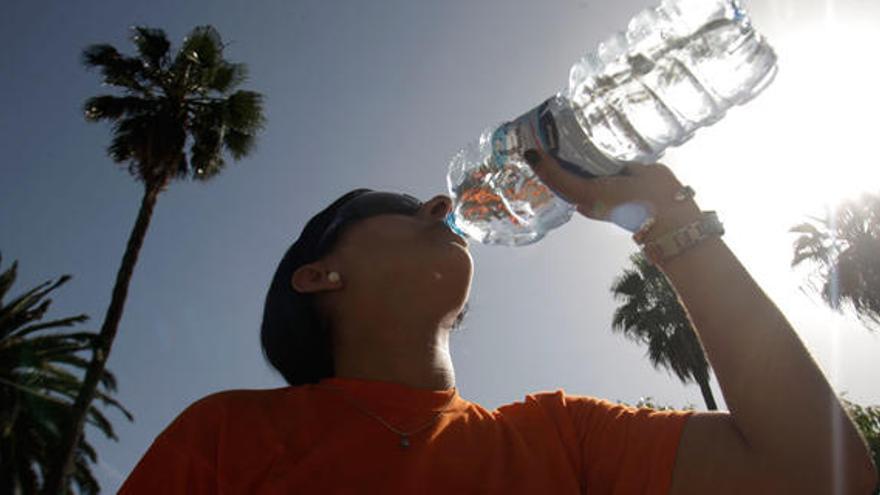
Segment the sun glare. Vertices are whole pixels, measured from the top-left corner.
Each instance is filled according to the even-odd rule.
[[[703,130],[706,136],[695,140],[696,146],[685,144],[679,153],[689,161],[700,161],[693,174],[701,184],[712,183],[729,202],[737,201],[737,214],[757,218],[770,212],[789,218],[819,213],[844,199],[857,197],[863,192],[880,192],[880,162],[877,155],[880,134],[876,120],[880,112],[880,70],[874,62],[873,47],[880,45],[880,26],[867,23],[829,22],[801,27],[768,39],[778,54],[779,71],[773,83],[753,101],[729,111],[727,118],[718,124],[719,130]],[[730,181],[729,171],[721,168],[738,170],[754,179],[754,190],[749,192],[724,188]],[[738,151],[729,157],[717,151],[732,148]]]
[[[880,46],[880,26],[875,22],[828,20],[809,25],[790,26],[767,35],[778,56],[779,69],[775,81],[752,101],[729,110],[727,116],[712,127],[698,130],[692,141],[670,151],[670,156],[659,161],[671,165],[682,180],[694,185],[701,208],[718,210],[728,231],[727,240],[755,275],[781,299],[803,298],[798,288],[803,281],[803,273],[791,271],[792,243],[797,236],[788,229],[808,220],[808,216],[820,216],[844,199],[857,198],[864,192],[880,193],[880,160],[877,155],[880,133],[876,121],[880,111],[880,70],[874,62],[873,47]]]
[[[780,68],[774,98],[778,99],[777,118],[769,120],[783,127],[766,129],[768,138],[756,152],[757,156],[768,155],[780,160],[775,168],[779,185],[788,185],[783,190],[792,207],[815,209],[821,204],[834,204],[845,198],[857,196],[862,191],[876,191],[880,184],[880,172],[876,154],[878,139],[876,120],[880,105],[876,90],[880,83],[872,49],[880,40],[880,36],[862,26],[851,24],[844,25],[829,22],[811,29],[801,29],[778,41]]]

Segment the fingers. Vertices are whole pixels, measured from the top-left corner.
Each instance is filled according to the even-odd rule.
[[[589,218],[611,222],[634,233],[647,221],[662,212],[668,212],[684,207],[698,210],[695,203],[678,198],[682,190],[681,184],[669,168],[659,163],[645,164],[628,161],[617,175],[586,178],[564,168],[553,156],[538,150],[528,150],[523,155],[541,181],[562,198],[575,205],[578,212]]]
[[[588,179],[577,175],[561,167],[552,156],[538,150],[528,150],[523,155],[529,163],[535,173],[541,181],[568,202],[577,205],[580,213],[594,219],[606,220],[611,209],[616,205],[630,200],[633,177],[643,175],[643,165],[633,163],[627,166],[623,174],[616,176],[605,176]]]

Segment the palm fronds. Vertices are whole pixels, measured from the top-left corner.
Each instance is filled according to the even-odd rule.
[[[684,383],[697,382],[700,386],[708,407],[714,408],[714,399],[708,386],[709,372],[710,367],[701,344],[677,295],[662,272],[638,252],[630,257],[632,265],[616,278],[611,287],[612,294],[622,304],[614,311],[611,330],[623,333],[627,338],[648,346],[647,355],[655,368],[663,368],[673,373]]]
[[[224,57],[224,44],[219,33],[212,26],[198,26],[189,33],[175,54],[163,30],[144,27],[133,27],[132,41],[136,48],[136,55],[124,55],[111,45],[103,44],[92,45],[84,50],[82,60],[87,67],[99,70],[105,84],[118,88],[122,93],[95,96],[86,100],[83,109],[87,121],[107,121],[113,123],[113,138],[107,152],[114,161],[126,166],[129,173],[149,187],[162,187],[172,179],[208,180],[219,174],[225,166],[224,152],[237,161],[253,151],[257,134],[264,124],[262,95],[254,91],[236,90],[248,77],[245,64],[229,62]]]
[[[38,493],[40,480],[44,479],[52,456],[58,447],[63,426],[82,383],[79,372],[87,367],[88,362],[81,354],[93,348],[96,335],[89,332],[58,331],[88,320],[85,314],[41,322],[50,305],[49,293],[71,279],[66,274],[54,282],[45,282],[4,304],[4,300],[16,278],[18,265],[15,261],[0,277],[0,439],[0,493]],[[81,493],[98,493],[99,487],[90,470],[97,458],[93,447],[83,438],[76,453],[75,470],[72,479]],[[116,380],[109,371],[102,377],[99,397],[106,406],[112,406],[131,420],[131,414],[110,395],[116,388]],[[109,438],[117,439],[112,423],[93,405],[88,412],[88,421]]]
[[[792,268],[805,263],[811,267],[805,286],[812,291],[819,293],[826,304],[837,311],[852,310],[868,329],[874,330],[880,326],[880,195],[864,194],[860,198],[843,201],[832,211],[827,211],[824,218],[808,217],[809,221],[791,227],[790,232],[799,234],[793,244]]]

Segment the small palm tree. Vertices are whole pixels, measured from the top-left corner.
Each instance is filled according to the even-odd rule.
[[[614,312],[612,324],[613,331],[623,332],[628,338],[648,345],[648,356],[654,368],[663,367],[672,372],[684,383],[697,381],[708,410],[718,410],[709,383],[710,367],[701,344],[677,295],[662,272],[638,252],[630,257],[632,268],[627,269],[613,282],[611,290],[616,300],[623,302]]]
[[[39,492],[41,480],[45,479],[52,454],[59,447],[63,425],[82,383],[75,371],[86,369],[88,362],[79,354],[95,345],[95,334],[87,332],[61,332],[57,330],[88,320],[86,315],[41,322],[52,301],[44,298],[52,291],[72,278],[66,274],[53,283],[46,282],[4,304],[4,298],[17,277],[17,261],[9,268],[0,275],[0,494],[33,494]],[[100,488],[91,471],[91,464],[97,462],[96,450],[82,437],[78,442],[72,479],[80,493],[97,494]],[[113,375],[105,370],[97,394],[103,403],[117,408],[131,420],[131,414],[111,397],[116,385]],[[96,407],[90,406],[87,421],[109,438],[117,439],[111,424]],[[64,492],[72,491],[69,482]]]
[[[876,466],[880,466],[880,406],[876,405],[872,406],[863,406],[842,398],[842,403],[863,436],[866,440]],[[880,480],[877,481],[873,495],[880,495]]]
[[[158,196],[173,179],[206,181],[218,175],[225,167],[224,152],[238,160],[252,151],[257,133],[263,126],[262,95],[253,91],[235,90],[246,78],[245,65],[227,62],[223,56],[224,45],[218,32],[211,26],[200,26],[191,31],[176,54],[171,54],[170,43],[162,30],[140,27],[134,28],[132,40],[137,50],[137,56],[124,55],[108,44],[93,45],[83,51],[83,62],[86,67],[100,69],[105,84],[120,89],[120,94],[95,96],[85,101],[84,110],[87,121],[108,121],[113,123],[113,137],[107,151],[114,161],[127,167],[128,172],[145,187],[140,210],[126,247],[113,289],[111,299],[81,391],[77,398],[57,461],[46,484],[46,493],[57,494],[72,466],[74,447],[81,432],[85,416],[115,338],[122,315],[128,288]]]
[[[805,262],[813,266],[813,271],[808,277],[806,286],[813,291],[820,293],[825,303],[838,312],[848,305],[869,330],[875,330],[880,324],[880,195],[864,194],[857,199],[844,201],[832,212],[828,212],[825,218],[807,217],[811,220],[795,226],[789,231],[800,234],[794,243],[793,267]]]

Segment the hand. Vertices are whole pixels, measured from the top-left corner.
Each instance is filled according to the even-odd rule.
[[[542,182],[567,201],[575,205],[579,213],[589,218],[613,223],[632,232],[639,230],[648,219],[653,219],[652,233],[663,233],[692,222],[700,217],[700,210],[692,198],[676,199],[676,195],[682,191],[682,185],[669,168],[659,163],[648,165],[631,162],[625,167],[620,175],[586,178],[581,177],[562,168],[555,158],[539,150],[528,150],[524,154],[535,173]]]

